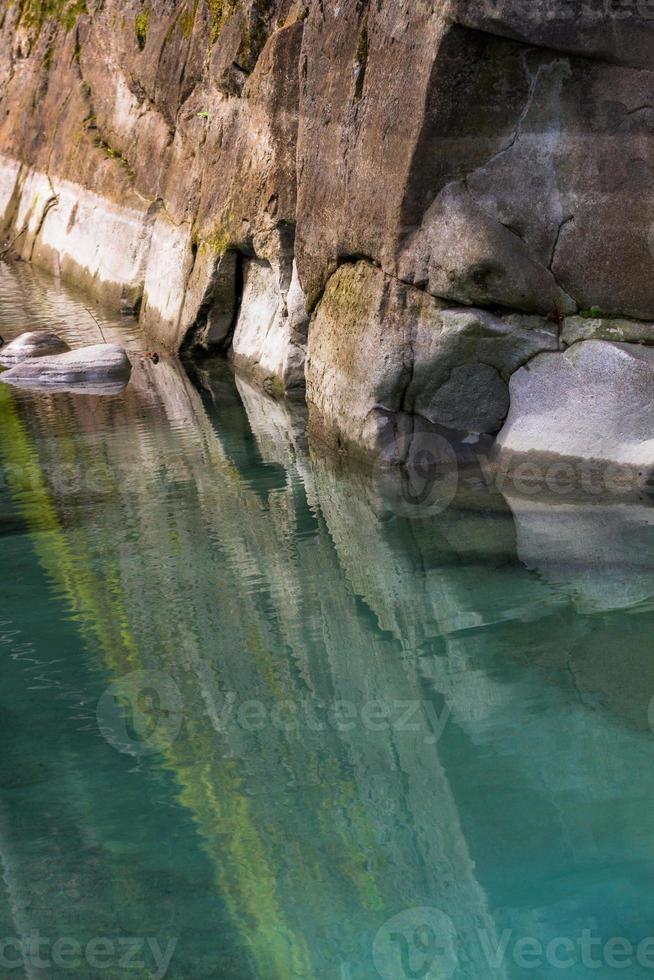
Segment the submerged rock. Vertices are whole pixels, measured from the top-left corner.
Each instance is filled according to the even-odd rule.
[[[41,357],[21,362],[0,376],[0,380],[7,383],[49,386],[71,386],[94,385],[128,381],[131,373],[131,364],[124,348],[115,344],[100,344],[52,356]]]
[[[510,384],[511,405],[509,415],[497,439],[501,459],[511,463],[512,458],[536,454],[618,464],[643,469],[643,483],[647,476],[646,470],[654,465],[654,349],[639,345],[590,340],[578,343],[561,353],[540,354],[513,375]]]
[[[532,500],[521,496],[505,494],[514,516],[518,557],[527,568],[538,573],[542,581],[549,581],[559,594],[567,594],[577,610],[586,613],[636,607],[650,599],[654,592],[654,511],[651,506],[611,500],[602,495],[584,500],[560,501],[551,496],[545,500]]]
[[[70,351],[68,344],[52,331],[47,330],[25,331],[0,350],[0,364],[16,364],[28,359],[41,357],[49,355],[55,355]]]

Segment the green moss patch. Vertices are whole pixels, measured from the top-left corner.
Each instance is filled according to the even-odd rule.
[[[239,0],[206,0],[208,10],[209,10],[211,22],[211,43],[214,44],[218,38],[222,29],[225,24],[238,8]]]
[[[202,250],[207,250],[221,256],[225,254],[229,249],[230,245],[230,237],[227,231],[217,229],[205,237],[199,239],[197,243]]]
[[[179,26],[182,34],[187,40],[191,36],[193,29],[199,0],[194,0],[193,4],[185,9],[182,13],[179,19]]]
[[[86,0],[23,0],[21,7],[20,25],[30,31],[33,35],[37,36],[46,21],[53,19],[64,26],[67,31],[73,28],[79,16],[87,11]]]
[[[147,37],[149,21],[149,11],[145,10],[136,15],[135,20],[135,32],[137,44],[140,51],[144,50],[147,41]]]

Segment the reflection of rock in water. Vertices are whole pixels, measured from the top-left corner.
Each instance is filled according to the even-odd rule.
[[[549,866],[591,863],[604,818],[621,819],[624,833],[616,861],[638,858],[645,828],[630,803],[624,757],[644,758],[645,748],[613,728],[589,697],[604,681],[584,690],[572,653],[591,647],[592,624],[573,612],[574,593],[527,569],[515,557],[515,525],[502,497],[460,490],[451,507],[430,520],[408,521],[389,513],[387,488],[320,455],[307,453],[302,413],[270,399],[216,367],[203,367],[199,393],[173,359],[135,365],[133,383],[121,402],[58,401],[56,438],[52,438],[48,399],[31,404],[23,416],[43,466],[49,503],[40,520],[67,518],[66,549],[84,564],[53,555],[47,539],[41,552],[112,679],[134,670],[161,670],[174,679],[185,703],[185,723],[177,740],[160,748],[215,865],[218,887],[260,977],[339,976],[339,964],[349,962],[352,980],[370,975],[363,962],[378,926],[397,912],[413,906],[440,906],[453,918],[465,953],[462,976],[485,979],[489,973],[477,932],[485,929],[494,948],[507,925],[526,935],[560,934],[566,913],[574,927],[576,912],[558,898],[542,854],[550,850]],[[103,459],[102,509],[88,510],[85,494],[56,495],[63,451],[80,466]],[[364,705],[417,703],[418,731],[362,721]],[[530,872],[523,904],[502,877],[502,870],[524,861]],[[336,728],[325,712],[338,701],[354,706],[354,724]],[[263,708],[263,724],[240,712],[247,702]],[[654,794],[646,774],[639,789],[645,800]],[[589,892],[586,912],[600,914]],[[613,798],[624,789],[621,816]],[[532,912],[536,892],[543,908]],[[614,712],[616,700],[600,702]]]
[[[344,474],[317,457],[314,462],[322,509],[347,576],[377,616],[380,626],[395,637],[417,668],[429,697],[440,697],[451,719],[438,748],[480,882],[484,885],[491,907],[507,905],[495,921],[498,932],[505,927],[546,941],[554,935],[578,935],[591,908],[602,931],[610,931],[617,908],[641,936],[647,935],[647,911],[634,912],[631,885],[599,887],[597,865],[650,859],[641,842],[647,838],[646,802],[654,792],[650,766],[651,742],[635,732],[622,732],[619,723],[626,717],[634,728],[647,728],[648,702],[654,690],[654,670],[651,665],[651,611],[626,621],[619,614],[630,579],[626,522],[642,527],[644,515],[636,508],[622,508],[623,551],[613,541],[615,529],[607,515],[596,523],[595,561],[622,568],[622,575],[586,579],[615,611],[599,618],[588,615],[588,599],[579,586],[589,534],[575,538],[551,510],[550,557],[575,551],[578,561],[567,567],[568,579],[532,573],[517,560],[514,522],[502,500],[489,492],[466,500],[465,489],[435,521],[376,520],[368,502],[375,499],[375,487],[362,476],[344,490]],[[536,914],[516,902],[505,880],[507,866],[528,868],[529,887],[543,905]],[[583,898],[571,903],[552,876],[553,869],[572,865]],[[642,600],[653,591],[646,572],[647,549],[643,540],[636,561],[636,596]],[[607,823],[624,829],[617,840],[605,841]],[[556,553],[557,535],[567,535],[567,546]],[[633,764],[643,775],[634,795]],[[518,553],[522,558],[522,529],[518,521]]]
[[[246,459],[245,476],[225,450],[188,381],[167,362],[136,376],[124,423],[118,432],[103,415],[110,407],[95,412],[89,437],[100,442],[115,479],[100,516],[71,530],[71,549],[82,552],[104,586],[107,607],[85,609],[109,669],[118,673],[137,668],[162,670],[174,677],[188,710],[182,736],[162,749],[181,786],[181,799],[194,813],[216,866],[220,888],[263,976],[289,976],[292,963],[309,975],[335,969],[340,959],[357,963],[360,934],[371,936],[392,913],[417,904],[448,902],[467,950],[478,948],[474,924],[483,921],[493,928],[459,824],[456,805],[426,727],[418,733],[367,729],[360,717],[368,702],[401,703],[421,698],[416,666],[402,663],[400,646],[378,630],[357,596],[348,591],[311,482],[307,456],[295,467],[302,438],[251,391],[243,390],[252,417],[259,476]],[[285,701],[300,707],[317,725],[302,720],[299,732],[288,732],[270,717],[262,731],[225,716],[225,706],[232,691],[240,703],[256,700],[283,717]],[[339,700],[353,703],[358,721],[351,731],[338,732],[326,719],[326,707]],[[77,401],[61,406],[61,430],[74,431],[91,420],[76,417]],[[163,498],[169,503],[165,522],[152,506]],[[239,426],[232,406],[227,435]],[[270,465],[277,476],[269,483],[265,471]]]
[[[513,511],[516,526],[518,556],[527,568],[538,574],[555,595],[564,596],[574,610],[588,618],[570,620],[576,626],[557,647],[559,662],[570,670],[581,698],[588,704],[608,709],[637,728],[648,730],[648,704],[654,693],[654,661],[651,656],[651,636],[654,617],[654,509],[648,506],[610,502],[580,503],[541,502],[519,497],[506,497]],[[540,652],[534,659],[538,662],[552,662],[553,650]]]
[[[517,531],[518,556],[527,567],[538,572],[553,586],[571,597],[579,611],[586,613],[633,607],[654,598],[654,508],[623,503],[560,503],[556,501],[540,502],[511,495],[507,500],[513,512]]]
[[[28,937],[38,930],[52,942],[68,936],[83,945],[94,937],[142,934],[144,921],[159,938],[187,935],[198,908],[197,896],[208,884],[206,871],[190,835],[176,840],[174,850],[164,843],[170,830],[170,789],[154,788],[126,771],[125,759],[106,747],[95,725],[93,692],[101,682],[80,652],[78,628],[92,651],[100,649],[108,656],[129,642],[115,589],[93,561],[92,536],[97,533],[85,480],[90,450],[112,410],[108,402],[98,402],[99,415],[90,411],[91,399],[44,398],[28,404],[25,415],[44,441],[32,440],[10,388],[0,394],[0,457],[7,486],[1,506],[14,506],[31,535],[11,541],[2,554],[16,557],[20,573],[4,599],[0,636],[5,657],[1,713],[12,712],[3,734],[3,781],[0,814],[0,857],[7,907],[0,887],[0,926],[4,937]],[[24,633],[4,616],[27,607],[31,611]],[[80,493],[75,493],[66,469],[75,460]],[[205,913],[208,932],[220,927],[220,917]],[[42,976],[45,970],[27,965],[26,976]],[[83,963],[75,975],[94,976],[90,967]],[[96,490],[109,496],[113,489],[106,480]],[[50,965],[48,977],[71,975]],[[167,896],[173,881],[177,898],[173,906]],[[58,514],[72,517],[67,527]],[[51,595],[41,582],[46,575]],[[90,442],[78,437],[84,430]]]

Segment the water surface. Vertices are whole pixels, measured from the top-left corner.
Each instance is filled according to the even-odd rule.
[[[174,977],[178,978],[367,980],[374,978],[644,977],[654,975],[654,781],[650,701],[654,691],[654,527],[649,507],[508,500],[481,481],[464,487],[445,511],[410,519],[386,482],[356,471],[307,442],[303,409],[274,402],[215,362],[187,370],[174,359],[146,359],[134,323],[92,308],[107,339],[121,339],[132,352],[135,373],[125,394],[108,397],[28,392],[0,384],[0,543],[3,579],[0,624],[0,976]],[[99,340],[86,300],[23,266],[0,266],[0,332],[6,340],[26,328],[55,327],[75,346]],[[11,940],[32,943],[24,953]]]

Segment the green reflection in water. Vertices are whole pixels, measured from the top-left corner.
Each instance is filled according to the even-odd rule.
[[[157,367],[139,359],[125,397],[107,399],[16,393],[0,385],[0,447],[11,500],[3,500],[3,555],[17,567],[11,622],[30,634],[40,672],[53,651],[64,658],[66,687],[86,706],[83,730],[62,701],[31,691],[20,655],[4,664],[13,698],[35,699],[48,740],[6,715],[7,742],[15,758],[1,773],[0,849],[5,867],[7,917],[22,918],[45,867],[49,913],[32,909],[20,929],[40,920],[60,932],[72,918],[50,864],[59,862],[78,883],[75,904],[87,934],[182,936],[169,976],[371,978],[382,968],[374,937],[395,914],[422,906],[441,908],[453,921],[460,978],[534,976],[512,955],[516,939],[578,938],[585,929],[638,942],[653,932],[651,805],[654,799],[648,707],[654,684],[651,638],[654,579],[651,517],[647,508],[541,506],[464,485],[450,510],[428,521],[396,519],[392,487],[334,463],[306,443],[303,417],[211,366],[190,381],[178,364],[165,358]],[[93,710],[104,688],[137,670],[165,676],[179,692],[183,706],[180,731],[153,726],[154,753],[132,759],[101,739]],[[48,840],[46,819],[20,825],[29,806],[58,813],[58,844]],[[496,967],[487,958],[509,931],[507,955]],[[12,785],[21,766],[31,775],[29,793]],[[68,798],[74,811],[75,834],[60,815]],[[534,975],[558,978],[562,971],[546,961]],[[134,704],[122,704],[126,726],[134,735]],[[408,948],[413,971],[420,973],[419,948]],[[38,781],[39,766],[56,770],[56,778]],[[638,963],[621,975],[648,976]],[[83,846],[84,834],[97,841],[96,851]],[[579,961],[567,975],[588,975]],[[29,565],[26,543],[41,567]],[[613,975],[607,963],[592,975]]]

